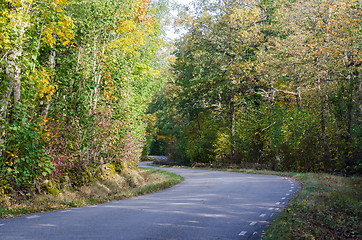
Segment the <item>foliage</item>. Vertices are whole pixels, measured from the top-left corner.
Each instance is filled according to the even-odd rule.
[[[302,172],[313,171],[317,172],[322,171],[346,174],[361,173],[361,164],[359,157],[361,153],[360,104],[360,88],[361,50],[359,46],[360,40],[361,6],[359,2],[350,0],[300,1],[227,1],[194,1],[194,10],[182,13],[178,23],[188,31],[178,40],[173,67],[175,79],[170,85],[169,97],[162,94],[158,98],[165,98],[167,104],[153,111],[163,115],[159,121],[157,136],[166,136],[165,141],[169,149],[176,149],[178,153],[192,163],[199,162],[227,165],[232,164]],[[168,128],[169,122],[177,126],[172,129]]]
[[[30,192],[35,190],[34,187],[43,179],[52,172],[54,168],[49,154],[45,150],[46,142],[43,137],[45,133],[37,123],[31,122],[24,116],[18,116],[23,121],[19,122],[15,122],[8,127],[7,137],[5,143],[7,147],[6,150],[6,158],[0,164],[2,174],[1,179],[4,183],[12,184],[2,190],[7,193],[13,191],[19,192],[23,188]]]
[[[83,168],[111,163],[119,164],[124,170],[136,168],[145,141],[147,121],[147,107],[155,91],[161,87],[165,78],[162,66],[167,63],[159,53],[163,46],[161,24],[167,2],[142,0],[116,1],[103,0],[81,1],[76,0],[38,1],[19,0],[13,1],[0,1],[1,18],[0,41],[0,66],[1,70],[0,93],[0,190],[5,194],[37,192],[44,181],[61,179],[64,174]]]

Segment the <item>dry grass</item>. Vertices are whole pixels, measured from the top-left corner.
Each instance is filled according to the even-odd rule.
[[[361,239],[362,227],[361,223],[362,213],[362,194],[361,189],[362,179],[357,177],[343,177],[326,174],[306,173],[304,174],[297,174],[296,178],[301,182],[303,186],[296,196],[278,217],[272,222],[263,239],[328,239]]]
[[[71,207],[78,207],[112,201],[144,194],[170,187],[182,181],[182,177],[171,173],[157,170],[145,169],[140,169],[138,170],[131,170],[126,173],[118,174],[113,174],[106,176],[100,181],[94,182],[89,185],[80,187],[78,190],[64,189],[55,196],[48,194],[40,194],[23,201],[7,199],[3,199],[0,208],[0,217],[10,217],[23,214],[46,211],[60,209],[65,209]]]

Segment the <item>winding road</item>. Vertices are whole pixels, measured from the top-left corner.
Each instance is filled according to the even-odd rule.
[[[193,239],[197,240],[204,239],[259,239],[269,223],[288,203],[300,186],[298,182],[293,179],[277,176],[245,174],[241,173],[175,168],[161,168],[183,176],[185,180],[181,183],[169,189],[138,197],[93,206],[41,213],[6,219],[0,219],[0,240],[17,239],[47,239],[51,240],[60,239],[64,240],[79,239],[103,239],[107,240],[118,239],[132,240],[155,239],[177,239],[184,240]],[[147,167],[145,163],[141,163],[140,167]]]

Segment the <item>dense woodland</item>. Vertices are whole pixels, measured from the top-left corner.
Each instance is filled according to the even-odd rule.
[[[323,171],[344,174],[361,173],[361,135],[361,27],[362,11],[360,2],[353,0],[310,0],[306,1],[274,0],[200,0],[193,4],[193,8],[180,14],[179,24],[187,29],[187,33],[177,41],[173,69],[174,81],[165,85],[163,90],[153,102],[149,111],[157,116],[156,139],[152,146],[153,154],[159,154],[165,151],[176,162],[193,165],[254,167],[264,169],[298,171]]]
[[[87,1],[73,0],[0,0],[0,194],[21,194],[40,191],[50,185],[59,185],[73,177],[83,179],[110,164],[123,171],[135,167],[142,154],[166,154],[175,162],[185,164],[207,164],[217,166],[228,165],[298,171],[322,171],[348,174],[361,173],[361,51],[361,27],[362,11],[360,1],[344,0],[319,0],[299,1],[277,0],[196,0],[192,6],[181,11],[175,25],[187,31],[176,41],[173,54],[166,53],[170,47],[164,40],[163,26],[171,4],[165,0],[91,0]]]

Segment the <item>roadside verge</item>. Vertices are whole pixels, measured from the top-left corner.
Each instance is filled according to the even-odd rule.
[[[76,207],[80,207],[114,201],[150,193],[171,187],[183,181],[181,176],[161,170],[140,168],[138,171],[129,171],[126,173],[117,173],[110,175],[106,178],[97,181],[85,186],[83,186],[77,190],[71,189],[63,189],[58,193],[53,195],[49,193],[40,194],[22,199],[7,199],[7,202],[0,205],[0,218],[6,218],[26,214],[42,212]]]

